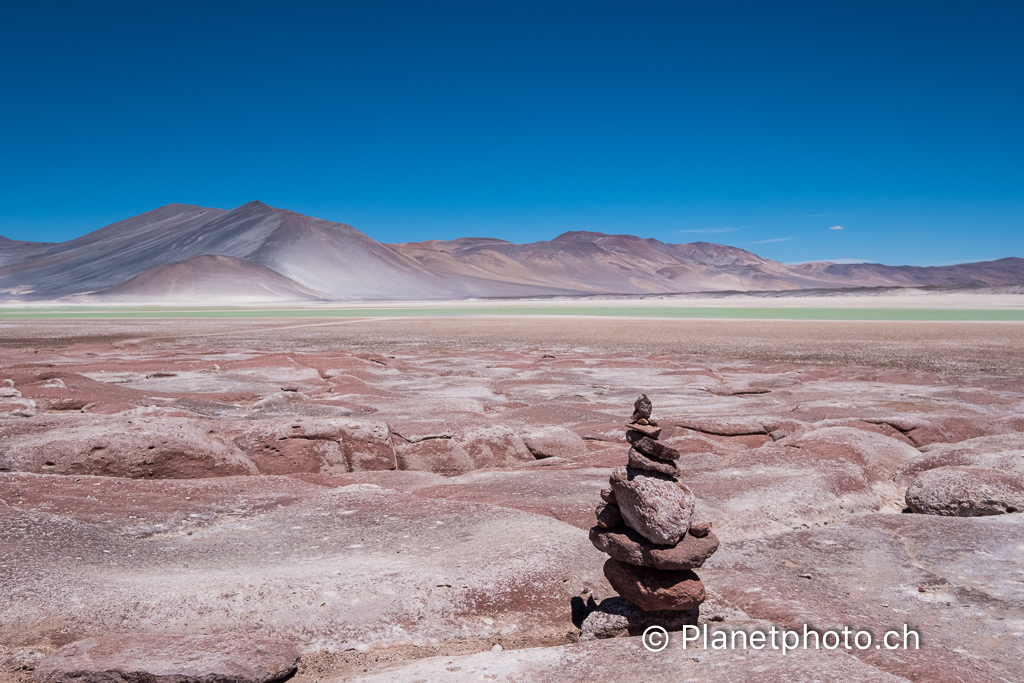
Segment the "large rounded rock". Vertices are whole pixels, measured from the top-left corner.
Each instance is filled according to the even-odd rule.
[[[1015,433],[975,438],[956,443],[927,446],[924,452],[905,463],[899,469],[896,480],[899,485],[907,485],[918,473],[941,467],[956,466],[977,467],[1001,470],[1024,476],[1024,434]]]
[[[65,645],[45,658],[36,668],[32,678],[39,683],[265,683],[283,678],[295,671],[298,655],[295,645],[282,639],[231,634],[188,636],[132,634],[123,634],[90,638]]]
[[[695,497],[687,487],[667,475],[621,466],[613,472],[610,482],[625,523],[653,543],[664,545],[674,545],[687,531],[695,504]]]
[[[663,546],[654,544],[628,527],[602,528],[598,525],[590,530],[590,539],[594,546],[614,559],[630,564],[666,570],[681,570],[698,568],[719,548],[719,542],[715,534],[709,533],[699,538],[687,533],[676,546]]]
[[[853,463],[861,468],[871,478],[876,480],[891,481],[900,466],[920,454],[915,448],[894,438],[850,427],[825,427],[779,441],[778,445],[799,448],[807,459]]]
[[[258,474],[258,470],[245,454],[222,433],[220,424],[214,421],[194,418],[134,416],[130,417],[87,418],[77,421],[61,420],[45,431],[29,432],[8,436],[0,445],[0,469],[47,474],[82,474],[131,478],[184,479]]]
[[[706,590],[698,577],[692,570],[666,571],[631,565],[610,558],[604,565],[604,574],[611,585],[622,597],[646,611],[677,610],[688,610],[696,608],[706,599]]]
[[[993,515],[1024,511],[1024,478],[1010,473],[992,469],[954,466],[938,468],[921,472],[911,483],[906,492],[906,503],[913,512],[934,515],[968,517]]]
[[[543,459],[553,457],[559,457],[569,459],[587,454],[587,447],[582,437],[570,430],[563,427],[543,427],[539,428],[529,428],[517,430],[525,446],[536,459]]]

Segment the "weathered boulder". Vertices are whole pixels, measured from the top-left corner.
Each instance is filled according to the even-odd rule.
[[[33,679],[40,683],[267,683],[283,678],[295,671],[299,652],[292,642],[276,638],[229,634],[193,635],[122,634],[89,638],[66,645],[44,658],[35,668]]]
[[[366,421],[344,418],[303,417],[290,419],[273,419],[253,421],[233,440],[256,465],[261,474],[284,474],[320,472],[328,474],[397,469],[397,464],[388,426],[385,422]]]
[[[526,447],[520,437],[509,427],[502,425],[485,425],[453,430],[449,428],[439,434],[426,436],[422,438],[405,437],[410,430],[407,423],[392,429],[394,449],[399,469],[429,471],[447,475],[459,474],[481,468],[507,466],[534,461],[535,457]]]
[[[620,467],[613,472],[610,481],[623,518],[627,525],[655,544],[673,545],[686,533],[695,504],[694,495],[686,486],[666,475],[627,467]]]
[[[571,430],[561,427],[542,427],[540,428],[525,428],[516,430],[528,450],[538,459],[557,457],[569,459],[587,454],[587,448],[583,438]]]
[[[702,583],[695,573],[690,570],[666,571],[632,565],[610,559],[604,564],[604,574],[611,585],[622,597],[646,611],[677,610],[689,610],[697,608],[706,598],[706,592]]]
[[[1003,514],[1024,511],[1024,477],[1000,470],[972,467],[951,466],[927,470],[918,474],[911,482],[906,493],[906,501],[912,512],[946,516],[972,517]]]
[[[646,394],[642,394],[634,403],[634,411],[630,419],[630,422],[636,422],[642,419],[647,420],[651,417],[652,411],[652,403]]]
[[[50,474],[88,474],[134,478],[185,479],[259,473],[257,469],[241,450],[220,433],[221,424],[213,421],[190,418],[137,416],[100,419],[77,416],[68,418],[44,431],[30,431],[9,435],[0,445],[0,469]]]
[[[628,564],[666,570],[681,570],[699,568],[719,548],[719,541],[714,534],[706,533],[702,538],[687,533],[676,546],[655,545],[629,527],[603,528],[599,525],[590,529],[590,540],[598,550],[606,553],[612,558]]]
[[[924,447],[923,453],[904,463],[898,470],[896,482],[901,485],[906,485],[920,472],[945,466],[963,466],[1002,470],[1024,476],[1024,433],[1010,433],[998,435],[981,437],[951,444],[936,444]]]

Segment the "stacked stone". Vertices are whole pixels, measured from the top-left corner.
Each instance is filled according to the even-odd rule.
[[[679,479],[679,452],[658,442],[662,430],[651,416],[652,404],[645,394],[635,402],[634,412],[627,426],[626,438],[631,445],[627,466],[616,469],[610,479],[611,488],[601,491],[602,503],[596,508],[597,525],[590,530],[590,538],[595,547],[611,556],[604,566],[604,574],[614,589],[625,599],[654,618],[660,617],[674,625],[696,623],[697,609],[706,597],[704,586],[695,572],[718,548],[720,542],[711,531],[711,523],[693,521],[695,496]]]

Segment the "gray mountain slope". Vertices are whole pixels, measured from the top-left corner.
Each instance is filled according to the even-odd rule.
[[[265,266],[234,257],[203,255],[161,266],[144,272],[123,283],[96,292],[94,298],[109,302],[142,303],[206,303],[213,304],[295,302],[314,302],[328,300],[325,295],[305,287]]]
[[[51,246],[20,261],[0,267],[0,289],[22,288],[24,299],[53,299],[85,292],[95,292],[127,280],[147,270],[200,255],[224,255],[260,263],[305,286],[339,298],[431,298],[461,295],[463,287],[445,280],[349,226],[313,218],[253,202],[229,211],[185,205],[169,205],[112,225],[75,240]]]

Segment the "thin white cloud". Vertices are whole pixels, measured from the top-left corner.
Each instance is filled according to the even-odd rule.
[[[801,265],[809,263],[820,263],[825,262],[837,264],[858,264],[873,263],[864,259],[846,258],[833,259],[831,258],[827,258],[825,259],[817,259],[809,261],[795,262],[788,263],[785,265]]]
[[[727,227],[727,228],[694,229],[688,230],[677,230],[676,233],[701,234],[713,234],[733,232],[738,230],[738,228]]]
[[[843,227],[839,225],[834,225],[836,226],[832,226],[828,229],[833,230],[843,230]]]
[[[792,240],[793,238],[786,237],[788,238],[776,238],[764,240],[756,241],[747,244],[764,244],[782,242]]]

